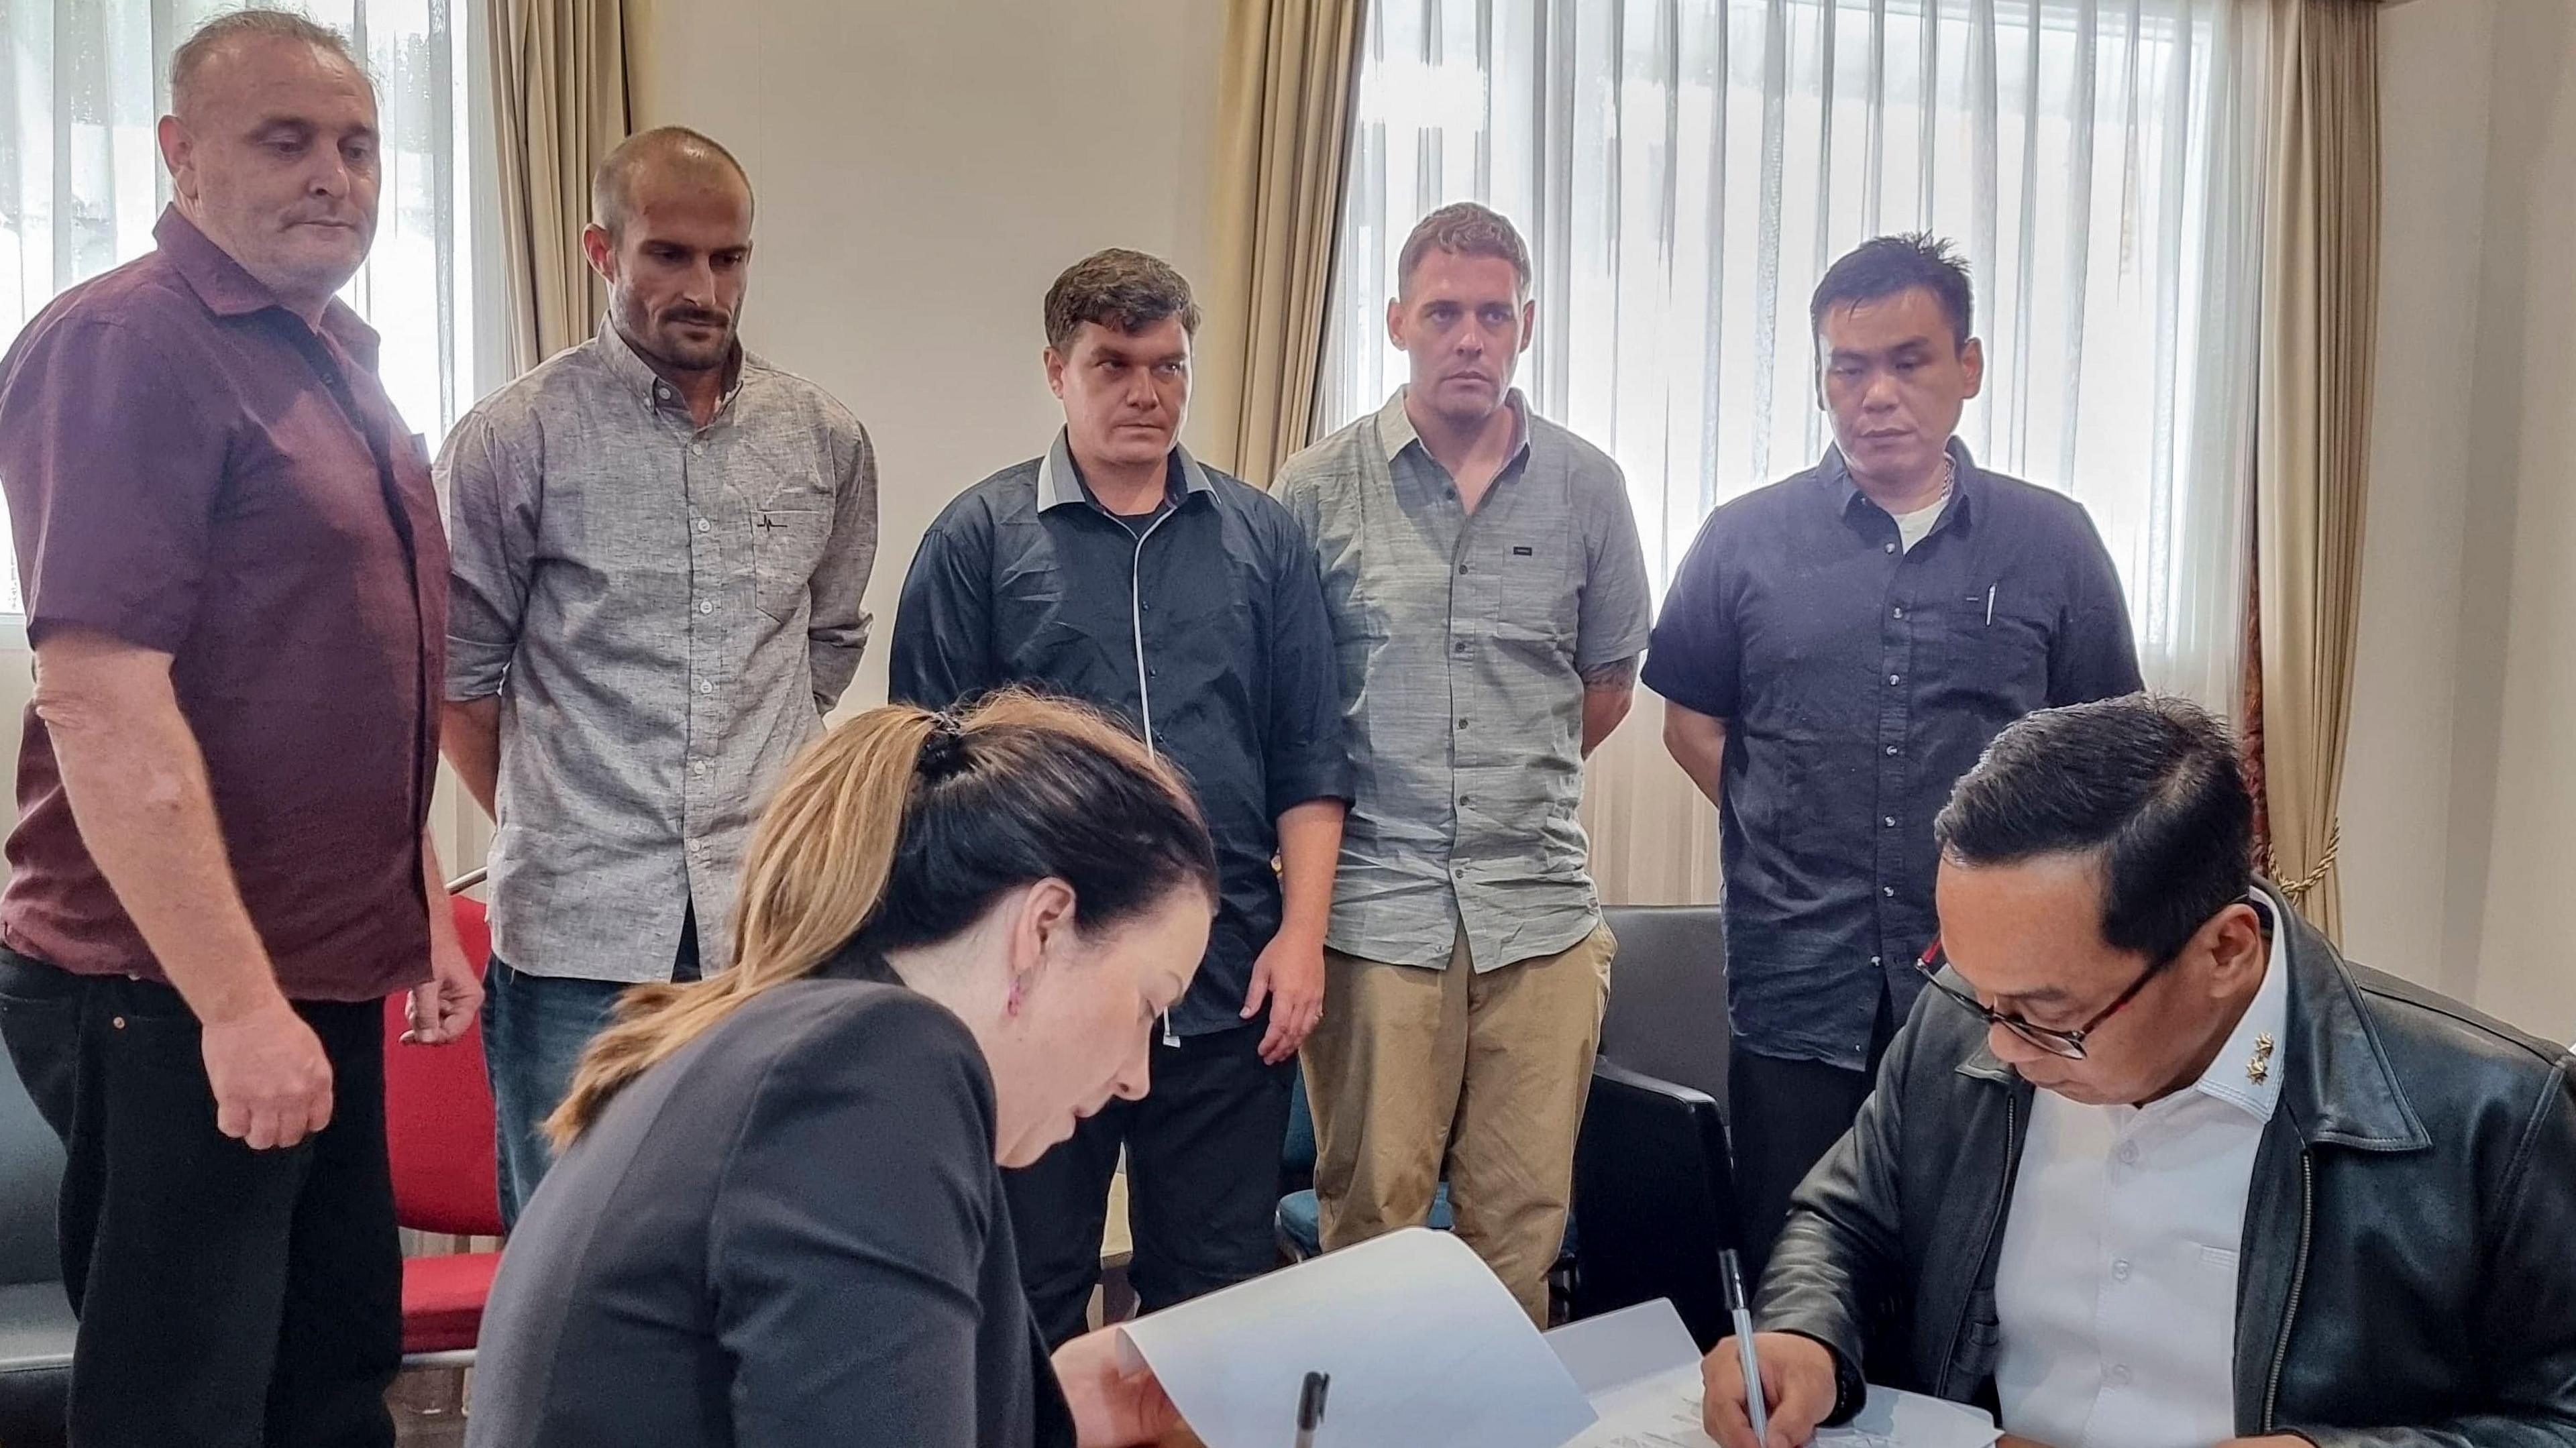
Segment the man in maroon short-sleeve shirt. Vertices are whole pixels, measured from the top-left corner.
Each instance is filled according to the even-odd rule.
[[[80,1322],[68,1416],[75,1445],[391,1444],[382,1397],[400,1354],[400,1273],[382,1112],[382,997],[408,989],[414,1040],[443,1043],[470,1027],[480,991],[458,948],[425,825],[435,765],[448,562],[425,455],[376,381],[376,336],[332,296],[363,261],[375,228],[378,171],[372,86],[335,35],[297,17],[251,10],[213,21],[178,51],[160,142],[177,193],[149,255],[68,292],[28,326],[0,365],[0,460],[37,664],[0,920],[0,1029],[17,1070],[69,1152],[60,1217],[66,1285]]]

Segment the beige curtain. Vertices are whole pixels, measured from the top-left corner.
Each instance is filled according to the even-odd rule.
[[[1333,264],[1359,42],[1363,31],[1363,0],[1230,0],[1222,75],[1211,256],[1195,386],[1202,452],[1257,486],[1267,486],[1277,467],[1310,440]]]
[[[506,296],[511,323],[510,358],[514,373],[594,334],[605,305],[604,291],[582,257],[579,238],[589,218],[589,180],[598,163],[630,132],[626,27],[623,0],[491,0],[491,48]]]
[[[2366,494],[2379,228],[2378,6],[2370,0],[2274,0],[2278,88],[2267,204],[2255,461],[2265,787],[2275,877],[2299,892],[2301,912],[2332,938],[2340,931],[2340,895],[2332,866],[2352,691]]]
[[[1715,811],[1662,744],[1665,703],[1640,685],[1630,717],[1589,757],[1580,818],[1590,843],[1590,865],[1603,902],[1609,905],[1712,904],[1718,897],[1718,821]]]

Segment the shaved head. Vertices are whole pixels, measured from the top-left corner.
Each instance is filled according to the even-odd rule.
[[[747,202],[752,192],[746,172],[728,150],[707,136],[685,127],[667,126],[641,132],[620,143],[600,165],[592,182],[593,221],[615,239],[622,237],[626,223],[638,208],[640,194],[648,190],[710,190],[738,186]]]

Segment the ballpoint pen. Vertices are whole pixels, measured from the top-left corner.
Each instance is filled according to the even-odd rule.
[[[1297,1409],[1295,1448],[1314,1448],[1317,1430],[1322,1422],[1329,1383],[1329,1374],[1311,1371],[1304,1376]]]
[[[1756,1442],[1767,1442],[1767,1408],[1754,1339],[1752,1321],[1736,1250],[1726,1249],[1720,1253],[1726,1302],[1731,1317],[1745,1383],[1747,1411]]]

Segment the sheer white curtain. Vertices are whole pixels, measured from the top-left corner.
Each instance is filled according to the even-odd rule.
[[[199,22],[238,5],[218,0],[0,0],[0,338],[11,338],[59,292],[150,249],[152,228],[170,192],[154,134],[165,109],[170,53]],[[436,441],[471,402],[476,344],[472,292],[467,23],[474,6],[465,0],[315,0],[298,8],[350,37],[376,80],[383,141],[379,228],[371,257],[342,295],[383,337],[381,373],[410,426]],[[20,610],[14,559],[10,559],[0,611]]]
[[[1955,240],[1971,263],[1989,372],[1960,429],[1981,462],[2084,501],[2121,566],[2149,682],[2233,711],[2242,643],[2268,25],[2246,0],[1377,0],[1365,45],[1319,426],[1336,427],[1380,403],[1405,374],[1381,321],[1403,236],[1422,213],[1449,200],[1479,198],[1516,220],[1533,246],[1540,320],[1520,378],[1538,409],[1607,448],[1625,468],[1652,572],[1666,581],[1710,509],[1733,496],[1813,464],[1831,437],[1815,396],[1807,298],[1830,261],[1870,235],[1925,229]],[[1606,899],[1705,901],[1715,894],[1714,818],[1660,748],[1660,703],[1641,696],[1639,711],[1594,760],[1585,814]]]

